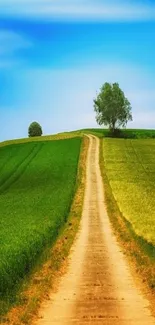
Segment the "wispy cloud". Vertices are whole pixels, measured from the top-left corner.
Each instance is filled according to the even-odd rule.
[[[32,43],[23,36],[10,30],[0,30],[0,69],[3,69],[12,68],[17,65],[19,66],[21,63],[22,61],[19,57],[17,60],[16,55],[17,51],[21,50],[22,49],[26,49],[32,46]]]
[[[31,46],[31,45],[30,41],[26,40],[25,37],[23,37],[20,35],[12,31],[4,30],[0,30],[0,55],[4,54],[8,54],[13,53],[13,52],[22,48],[26,48]]]
[[[30,17],[43,18],[55,20],[77,20],[104,21],[120,21],[155,20],[155,5],[149,3],[145,1],[113,0],[106,0],[102,1],[96,0],[92,1],[92,0],[46,0],[42,1],[38,0],[1,0],[0,9],[1,15],[17,15]]]

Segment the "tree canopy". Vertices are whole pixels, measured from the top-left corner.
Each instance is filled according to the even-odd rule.
[[[37,122],[32,122],[29,127],[28,130],[28,136],[30,137],[41,136],[43,132],[42,133],[42,128],[40,124]]]
[[[96,113],[96,120],[99,125],[104,125],[109,126],[110,130],[112,130],[112,132],[115,132],[115,129],[121,127],[121,126],[125,127],[128,121],[132,120],[131,105],[127,98],[125,97],[124,93],[120,88],[118,83],[115,83],[111,84],[106,82],[102,87],[101,86],[100,92],[94,100],[94,109]]]

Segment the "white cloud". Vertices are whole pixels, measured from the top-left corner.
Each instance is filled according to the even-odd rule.
[[[16,52],[21,49],[25,49],[32,46],[32,43],[23,36],[19,34],[9,30],[0,30],[0,69],[9,69],[18,68],[22,67],[24,62],[23,61],[21,58],[16,57]]]
[[[17,15],[24,16],[33,17],[37,17],[55,20],[86,20],[109,21],[127,21],[148,20],[155,19],[155,5],[148,4],[143,1],[139,1],[119,0],[105,0],[101,1],[97,0],[92,1],[84,0],[43,0],[45,1],[37,0],[1,0],[0,6],[0,10],[1,14]]]
[[[148,109],[151,107],[152,109],[153,107],[153,102],[155,105],[155,93],[153,89],[140,89],[142,90],[136,89],[138,90],[133,89],[132,91],[127,91],[127,95],[130,99],[130,100],[134,106],[140,109],[142,107]]]
[[[153,89],[148,88],[144,89],[143,88],[141,89],[137,89],[137,91],[133,89],[131,92],[131,90],[126,94],[129,96],[133,109],[133,119],[134,119],[132,123],[129,123],[129,127],[136,128],[155,128],[155,94]]]
[[[31,46],[31,45],[30,41],[27,40],[19,34],[16,33],[12,31],[4,30],[0,30],[0,55],[2,55],[11,54],[17,50],[18,50],[22,48],[26,48]]]
[[[155,112],[153,111],[151,111],[146,108],[145,110],[142,109],[134,112],[134,121],[133,123],[129,123],[128,125],[129,129],[130,127],[132,128],[151,129],[155,129]]]

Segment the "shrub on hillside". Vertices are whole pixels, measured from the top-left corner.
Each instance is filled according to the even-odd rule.
[[[43,132],[42,133],[42,128],[40,124],[37,122],[32,122],[29,127],[28,130],[28,136],[30,137],[41,136]]]

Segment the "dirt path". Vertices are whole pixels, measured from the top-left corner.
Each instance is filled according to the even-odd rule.
[[[58,325],[103,324],[110,325],[114,324],[127,325],[132,325],[155,324],[155,320],[150,314],[148,307],[148,303],[138,291],[130,273],[126,260],[117,243],[112,231],[106,211],[104,201],[104,196],[102,184],[102,180],[99,167],[99,141],[97,138],[90,136],[90,143],[88,155],[87,170],[87,177],[85,197],[83,212],[80,229],[77,238],[70,254],[68,270],[61,280],[57,293],[52,293],[49,301],[44,304],[41,311],[39,321],[35,324],[40,325]]]

